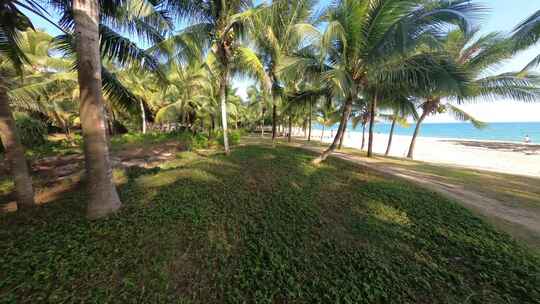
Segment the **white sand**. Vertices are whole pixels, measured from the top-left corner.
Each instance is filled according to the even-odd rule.
[[[437,138],[418,137],[415,148],[414,159],[423,161],[499,172],[540,177],[540,145],[530,145],[515,143],[472,140],[457,140]],[[405,157],[407,153],[411,138],[410,136],[394,135],[390,156]],[[386,151],[388,134],[374,134],[374,152],[382,155]],[[344,145],[348,147],[360,148],[362,132],[347,132],[345,136]],[[328,143],[332,141],[335,132],[326,131],[323,141]],[[312,137],[320,139],[321,130],[313,130]],[[366,130],[366,145],[363,149],[367,149],[367,141],[368,135]],[[295,132],[298,136],[304,133]]]

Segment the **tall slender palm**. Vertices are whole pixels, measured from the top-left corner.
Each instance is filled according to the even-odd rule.
[[[138,99],[118,81],[117,76],[102,64],[102,56],[110,60],[119,66],[136,65],[149,71],[158,71],[158,66],[156,61],[132,42],[113,30],[112,26],[122,30],[137,34],[147,40],[158,44],[162,39],[162,32],[171,26],[160,12],[154,9],[151,2],[136,0],[129,2],[118,0],[101,1],[97,0],[50,0],[51,5],[58,9],[62,14],[60,24],[66,29],[65,34],[58,38],[59,49],[67,53],[76,55],[76,66],[78,74],[80,110],[80,117],[84,142],[84,149],[89,199],[87,207],[87,217],[93,219],[105,216],[119,209],[121,205],[112,177],[112,171],[107,134],[107,125],[104,110],[103,93],[107,93],[110,103],[120,103],[124,98],[131,101],[128,105],[139,109]],[[132,10],[132,4],[139,4],[139,10]]]
[[[99,27],[100,9],[100,4],[98,0],[73,0],[73,17],[75,25],[76,41],[78,60],[78,76],[80,92],[80,107],[82,131],[85,144],[84,148],[88,190],[90,197],[87,212],[89,219],[98,218],[109,214],[117,210],[122,206],[112,179],[112,167],[109,156],[110,152],[106,132],[106,126],[103,108],[103,99],[101,87],[101,64]]]
[[[461,104],[467,102],[475,101],[479,99],[490,100],[497,98],[504,98],[508,100],[535,101],[539,96],[538,84],[540,79],[538,75],[525,71],[504,73],[495,75],[489,74],[493,69],[512,57],[512,41],[495,33],[484,35],[475,40],[474,35],[476,31],[465,33],[461,31],[454,31],[448,34],[442,46],[444,51],[467,76],[462,82],[465,89],[459,94],[451,94],[435,89],[422,97],[424,101],[420,106],[422,113],[417,121],[407,156],[409,158],[413,158],[415,144],[422,123],[428,115],[447,111],[459,120],[471,122],[476,128],[485,125],[453,103]],[[449,102],[443,103],[444,98],[449,99]]]

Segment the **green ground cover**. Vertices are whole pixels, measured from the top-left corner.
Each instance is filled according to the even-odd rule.
[[[66,302],[165,303],[521,303],[538,303],[540,296],[540,257],[493,228],[456,203],[404,182],[385,178],[344,161],[332,159],[320,166],[311,165],[312,154],[299,149],[281,146],[274,148],[261,145],[236,147],[231,155],[201,155],[191,152],[179,153],[178,159],[154,169],[130,169],[116,175],[124,207],[119,214],[105,220],[89,222],[84,218],[84,191],[74,191],[56,202],[31,210],[0,216],[0,303]]]

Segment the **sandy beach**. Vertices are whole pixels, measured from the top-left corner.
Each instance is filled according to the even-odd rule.
[[[540,144],[528,144],[505,142],[485,141],[441,138],[419,137],[416,144],[414,159],[435,163],[514,174],[540,177]],[[405,157],[407,153],[411,138],[410,136],[394,135],[390,156]],[[347,132],[345,136],[344,145],[353,148],[361,148],[362,132]],[[388,134],[379,134],[374,136],[374,152],[382,154],[386,151]],[[332,136],[336,132],[325,131],[323,141],[328,143],[333,140]],[[313,130],[312,136],[320,140],[321,130]],[[367,145],[367,130],[366,132],[366,147]]]

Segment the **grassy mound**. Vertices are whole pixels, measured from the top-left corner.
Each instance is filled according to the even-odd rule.
[[[462,207],[437,195],[400,181],[388,180],[343,161],[331,160],[316,168],[309,163],[313,156],[303,151],[284,147],[248,146],[237,148],[230,157],[220,156],[203,157],[190,152],[180,154],[178,159],[155,169],[132,169],[125,172],[120,190],[124,208],[121,213],[106,220],[89,222],[84,219],[84,192],[75,192],[57,202],[40,208],[0,217],[0,303],[66,302],[187,303],[496,303],[537,303],[540,298],[540,259],[505,235],[497,232]]]

